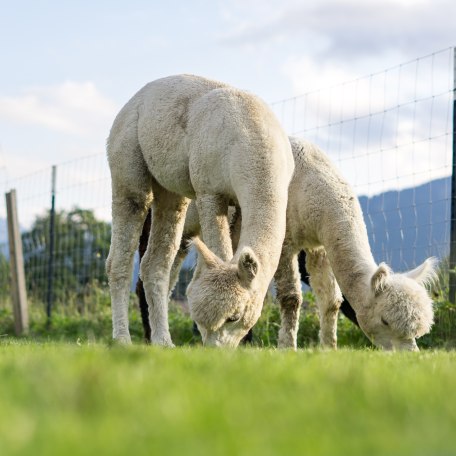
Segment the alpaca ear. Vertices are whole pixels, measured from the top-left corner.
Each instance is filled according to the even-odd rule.
[[[199,237],[195,237],[192,239],[192,243],[196,248],[200,258],[203,260],[203,264],[209,269],[213,268],[221,264],[222,260],[215,255],[205,244]]]
[[[421,265],[414,269],[403,274],[405,276],[414,280],[420,284],[424,285],[432,283],[436,278],[436,269],[438,264],[438,260],[434,257],[430,257],[424,261]]]
[[[256,256],[253,251],[253,250],[248,247],[244,247],[240,255],[238,262],[238,275],[243,285],[248,286],[253,280],[256,276],[258,272],[259,267],[259,263]]]
[[[371,286],[374,293],[376,294],[383,290],[387,279],[391,272],[390,268],[384,263],[380,263],[379,267],[373,275],[371,279]]]

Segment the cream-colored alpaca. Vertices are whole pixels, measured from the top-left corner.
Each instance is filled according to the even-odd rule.
[[[320,338],[323,345],[336,348],[337,315],[342,300],[341,291],[355,310],[360,327],[373,343],[386,349],[418,350],[415,339],[430,331],[433,321],[432,302],[423,285],[434,277],[435,271],[435,259],[429,259],[416,269],[403,274],[394,274],[384,263],[376,265],[370,249],[366,228],[358,199],[351,188],[325,154],[315,146],[301,139],[290,138],[295,162],[295,172],[289,188],[289,201],[287,211],[287,230],[276,278],[278,294],[281,305],[282,325],[279,337],[279,345],[295,347],[301,296],[297,260],[297,253],[304,248],[307,255],[306,264],[312,287],[315,293],[320,316]]]
[[[148,209],[152,205],[152,223],[148,248],[140,268],[149,307],[152,343],[172,347],[168,324],[167,305],[170,273],[182,235],[186,211],[191,198],[195,199],[201,223],[204,242],[197,243],[201,252],[211,254],[211,249],[220,260],[201,263],[188,294],[194,317],[199,325],[206,343],[214,345],[236,345],[258,319],[269,283],[277,267],[284,237],[288,186],[293,172],[294,164],[289,141],[270,109],[257,97],[218,82],[191,75],[165,77],[146,85],[119,112],[111,129],[107,149],[112,181],[112,237],[107,266],[112,302],[113,338],[124,343],[130,343],[128,320],[128,298],[134,254]],[[229,202],[240,206],[244,219],[238,248],[233,256],[227,216]]]
[[[428,259],[421,266],[405,274],[393,274],[385,264],[376,265],[371,253],[367,233],[358,199],[350,187],[324,153],[309,142],[296,138],[290,138],[295,164],[295,170],[289,189],[287,216],[287,229],[279,265],[275,277],[282,322],[279,334],[279,346],[295,348],[302,294],[297,259],[297,255],[303,248],[306,252],[306,266],[315,295],[320,317],[320,338],[322,345],[335,348],[337,344],[337,316],[342,300],[341,290],[356,312],[360,327],[373,343],[386,349],[418,350],[415,339],[429,331],[433,321],[432,303],[423,285],[434,276],[435,259]],[[187,238],[198,234],[197,211],[190,209],[183,233]],[[233,247],[237,242],[237,233],[241,222],[238,217],[233,236]],[[208,262],[216,262],[209,252],[205,252],[204,259]],[[175,264],[175,272],[181,264]],[[183,259],[184,255],[180,253],[178,258]]]

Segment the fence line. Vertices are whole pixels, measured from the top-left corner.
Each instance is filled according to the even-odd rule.
[[[374,255],[377,261],[386,261],[397,270],[404,270],[414,266],[429,256],[446,257],[449,252],[453,122],[452,115],[454,82],[453,77],[454,48],[448,48],[354,80],[272,103],[272,107],[286,129],[292,135],[303,136],[322,147],[338,166],[359,195]]]
[[[302,136],[320,146],[337,165],[360,197],[371,244],[376,261],[386,261],[399,271],[413,267],[432,254],[442,259],[448,255],[450,242],[453,117],[453,51],[452,47],[358,79],[272,103],[272,108],[290,135]],[[59,164],[55,194],[56,214],[54,264],[55,299],[64,301],[71,294],[77,302],[90,293],[95,284],[105,286],[104,261],[108,252],[110,236],[110,177],[105,154],[101,153]],[[49,215],[51,196],[51,168],[0,184],[4,192],[14,187],[17,191],[19,202],[19,219],[22,227],[28,290],[35,299],[44,303],[49,264],[46,254],[49,247]],[[5,217],[4,207],[0,204],[0,285],[5,283],[6,229],[1,222]]]

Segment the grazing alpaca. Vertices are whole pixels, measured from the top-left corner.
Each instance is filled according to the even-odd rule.
[[[304,282],[308,273],[315,295],[320,317],[320,338],[322,345],[336,348],[337,315],[342,302],[347,316],[359,326],[374,344],[387,349],[417,350],[415,339],[429,331],[433,321],[432,302],[423,285],[434,277],[435,259],[429,259],[412,271],[402,274],[395,274],[383,263],[378,266],[373,259],[361,210],[357,197],[324,153],[315,146],[301,139],[290,137],[295,163],[295,171],[289,189],[287,216],[287,231],[278,268],[275,275],[277,294],[281,307],[282,324],[279,335],[279,346],[296,348],[299,314],[302,298],[297,256],[301,249],[305,249],[307,270],[303,278]],[[193,210],[187,218],[184,230],[190,236],[198,233],[197,211]],[[234,247],[237,242],[241,219],[235,215],[232,234]],[[341,289],[347,299],[343,301]],[[180,263],[173,268],[180,268]]]
[[[146,343],[150,343],[151,330],[149,320],[149,311],[142,280],[139,276],[136,283],[135,291],[138,299],[144,334],[144,339]],[[147,248],[147,244],[150,230],[150,221],[151,213],[149,210],[140,239],[139,250],[139,261],[141,261]],[[305,252],[301,251],[298,256],[299,270],[301,281],[310,286],[309,276],[305,267],[306,256]],[[359,327],[355,312],[347,300],[344,298],[341,304],[340,311],[351,321]],[[189,242],[185,241],[182,245],[179,251],[173,266],[177,272],[183,260],[188,252],[187,247]],[[253,327],[241,341],[241,343],[251,343],[253,340]],[[177,275],[175,281],[170,280],[170,294],[174,287],[177,281]],[[193,331],[196,335],[200,334],[195,323],[193,325]]]
[[[289,190],[289,201],[287,209],[287,231],[277,272],[275,276],[281,309],[282,323],[279,336],[279,346],[296,347],[296,338],[301,297],[297,259],[298,252],[303,248],[307,254],[306,263],[311,285],[315,294],[320,317],[320,339],[323,346],[336,347],[337,314],[344,294],[354,310],[360,327],[373,343],[386,349],[417,350],[416,338],[428,332],[433,322],[432,302],[423,285],[433,278],[435,273],[435,259],[429,259],[415,269],[403,274],[394,274],[384,263],[377,265],[373,259],[359,202],[353,191],[323,152],[313,145],[301,139],[290,138],[296,168]]]
[[[152,344],[172,346],[167,316],[168,294],[172,265],[178,250],[188,205],[195,198],[205,244],[200,240],[194,241],[202,259],[187,292],[193,318],[198,324],[206,344],[236,346],[258,319],[269,283],[277,267],[284,237],[288,186],[294,167],[289,141],[269,107],[256,97],[221,83],[190,75],[181,75],[160,79],[145,86],[121,109],[114,122],[109,136],[107,149],[112,181],[112,240],[106,267],[111,291],[114,340],[130,344],[128,321],[128,295],[134,255],[148,210],[152,206],[152,218],[149,243],[140,268],[149,307]],[[244,220],[238,248],[233,256],[227,216],[229,202],[241,208]]]
[[[149,320],[149,312],[142,279],[138,277],[135,290],[138,299],[144,334],[144,339],[146,343],[150,343],[151,331]],[[189,238],[187,233],[184,237],[174,263],[173,268],[174,274],[170,281],[170,293],[174,288],[178,278],[178,272],[183,261],[188,252]],[[149,210],[140,238],[139,249],[139,261],[141,261],[146,251],[150,231],[151,215],[151,211]],[[298,256],[299,271],[301,281],[310,287],[309,275],[305,266],[306,258],[305,252],[301,251]],[[359,327],[355,312],[347,300],[344,298],[341,304],[340,311],[351,321]],[[252,328],[241,341],[241,343],[251,343],[253,340]],[[194,208],[194,204],[190,204],[184,229],[189,230],[188,224],[188,220],[192,219],[192,215],[188,213]],[[199,234],[199,227],[193,227],[190,231],[195,235]],[[193,329],[195,335],[200,334],[194,322]],[[197,217],[197,213],[193,215]]]
[[[198,216],[195,204],[192,202],[189,207],[184,227],[184,232],[182,241],[171,271],[169,294],[172,292],[177,282],[179,273],[182,263],[188,252],[190,241],[193,236],[200,235],[200,229]],[[144,333],[144,339],[146,343],[150,343],[151,337],[151,329],[149,319],[149,309],[145,294],[144,285],[141,277],[138,277],[136,284],[135,291],[138,298],[140,311]],[[139,254],[139,261],[141,262],[147,249],[148,241],[150,233],[151,219],[151,210],[149,210],[141,233],[138,250]],[[251,343],[253,339],[252,329],[250,329],[246,335],[242,338],[241,343]],[[197,324],[193,322],[193,331],[195,335],[199,335]],[[307,276],[304,280],[308,281]]]

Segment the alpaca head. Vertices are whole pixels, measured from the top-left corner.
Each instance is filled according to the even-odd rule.
[[[212,346],[223,346],[236,347],[240,341],[254,325],[260,316],[263,301],[263,297],[257,290],[257,276],[260,265],[253,251],[247,247],[242,250],[236,263],[224,262],[208,249],[206,245],[196,237],[193,242],[199,252],[199,272],[193,279],[187,290],[187,294],[191,315],[200,330],[204,344]]]
[[[433,323],[433,311],[432,302],[424,286],[434,279],[436,262],[434,258],[429,258],[422,265],[411,271],[401,274],[394,274],[384,263],[380,264],[370,281],[370,295],[368,305],[359,313],[358,320],[362,329],[374,344],[388,350],[403,350],[418,351],[416,339],[429,332]]]

